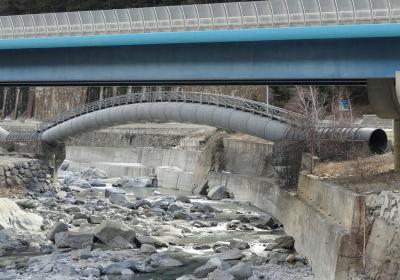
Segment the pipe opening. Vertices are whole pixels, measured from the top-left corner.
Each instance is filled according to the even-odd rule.
[[[375,129],[372,133],[369,140],[369,147],[371,152],[377,154],[382,154],[386,152],[388,147],[388,142],[387,135],[385,131],[381,129]]]

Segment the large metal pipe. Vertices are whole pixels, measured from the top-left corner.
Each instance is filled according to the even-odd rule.
[[[194,103],[162,102],[153,103],[138,103],[108,108],[82,115],[68,120],[46,130],[40,136],[41,140],[48,143],[53,143],[64,140],[68,137],[92,130],[98,129],[131,122],[150,121],[163,122],[177,122],[201,124],[237,131],[273,141],[286,140],[300,140],[306,138],[303,131],[283,122],[248,112],[239,111],[231,108],[221,107],[210,105]],[[366,128],[329,128],[319,130],[319,136],[323,139],[339,139],[355,141],[363,141],[368,142],[371,152],[383,152],[387,146],[387,139],[386,134],[382,129]]]

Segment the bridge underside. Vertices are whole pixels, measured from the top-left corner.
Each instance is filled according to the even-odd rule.
[[[311,40],[275,41],[183,44],[120,46],[5,50],[0,50],[0,85],[49,85],[142,84],[247,84],[253,83],[278,84],[365,84],[368,78],[394,78],[400,64],[400,52],[393,46],[400,46],[400,38],[374,38]]]

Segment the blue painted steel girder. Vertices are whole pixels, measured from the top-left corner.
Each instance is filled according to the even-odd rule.
[[[252,42],[228,42],[214,43],[141,45],[32,49],[0,50],[0,83],[34,83],[38,84],[65,83],[139,82],[157,82],[166,83],[193,82],[236,81],[309,80],[343,80],[377,78],[394,78],[395,72],[400,69],[400,37],[385,37],[380,38],[331,39],[258,41]]]

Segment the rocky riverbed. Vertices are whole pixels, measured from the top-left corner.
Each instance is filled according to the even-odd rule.
[[[244,202],[236,201],[222,186],[209,190],[206,196],[195,196],[166,188],[145,187],[155,184],[148,178],[110,178],[101,170],[89,168],[80,172],[70,172],[65,164],[60,171],[60,185],[43,192],[29,192],[8,198],[0,198],[0,279],[143,279],[165,280],[174,279],[186,280],[193,279],[272,279],[315,279],[306,259],[295,252],[293,238],[285,234],[283,226],[270,215]]]

